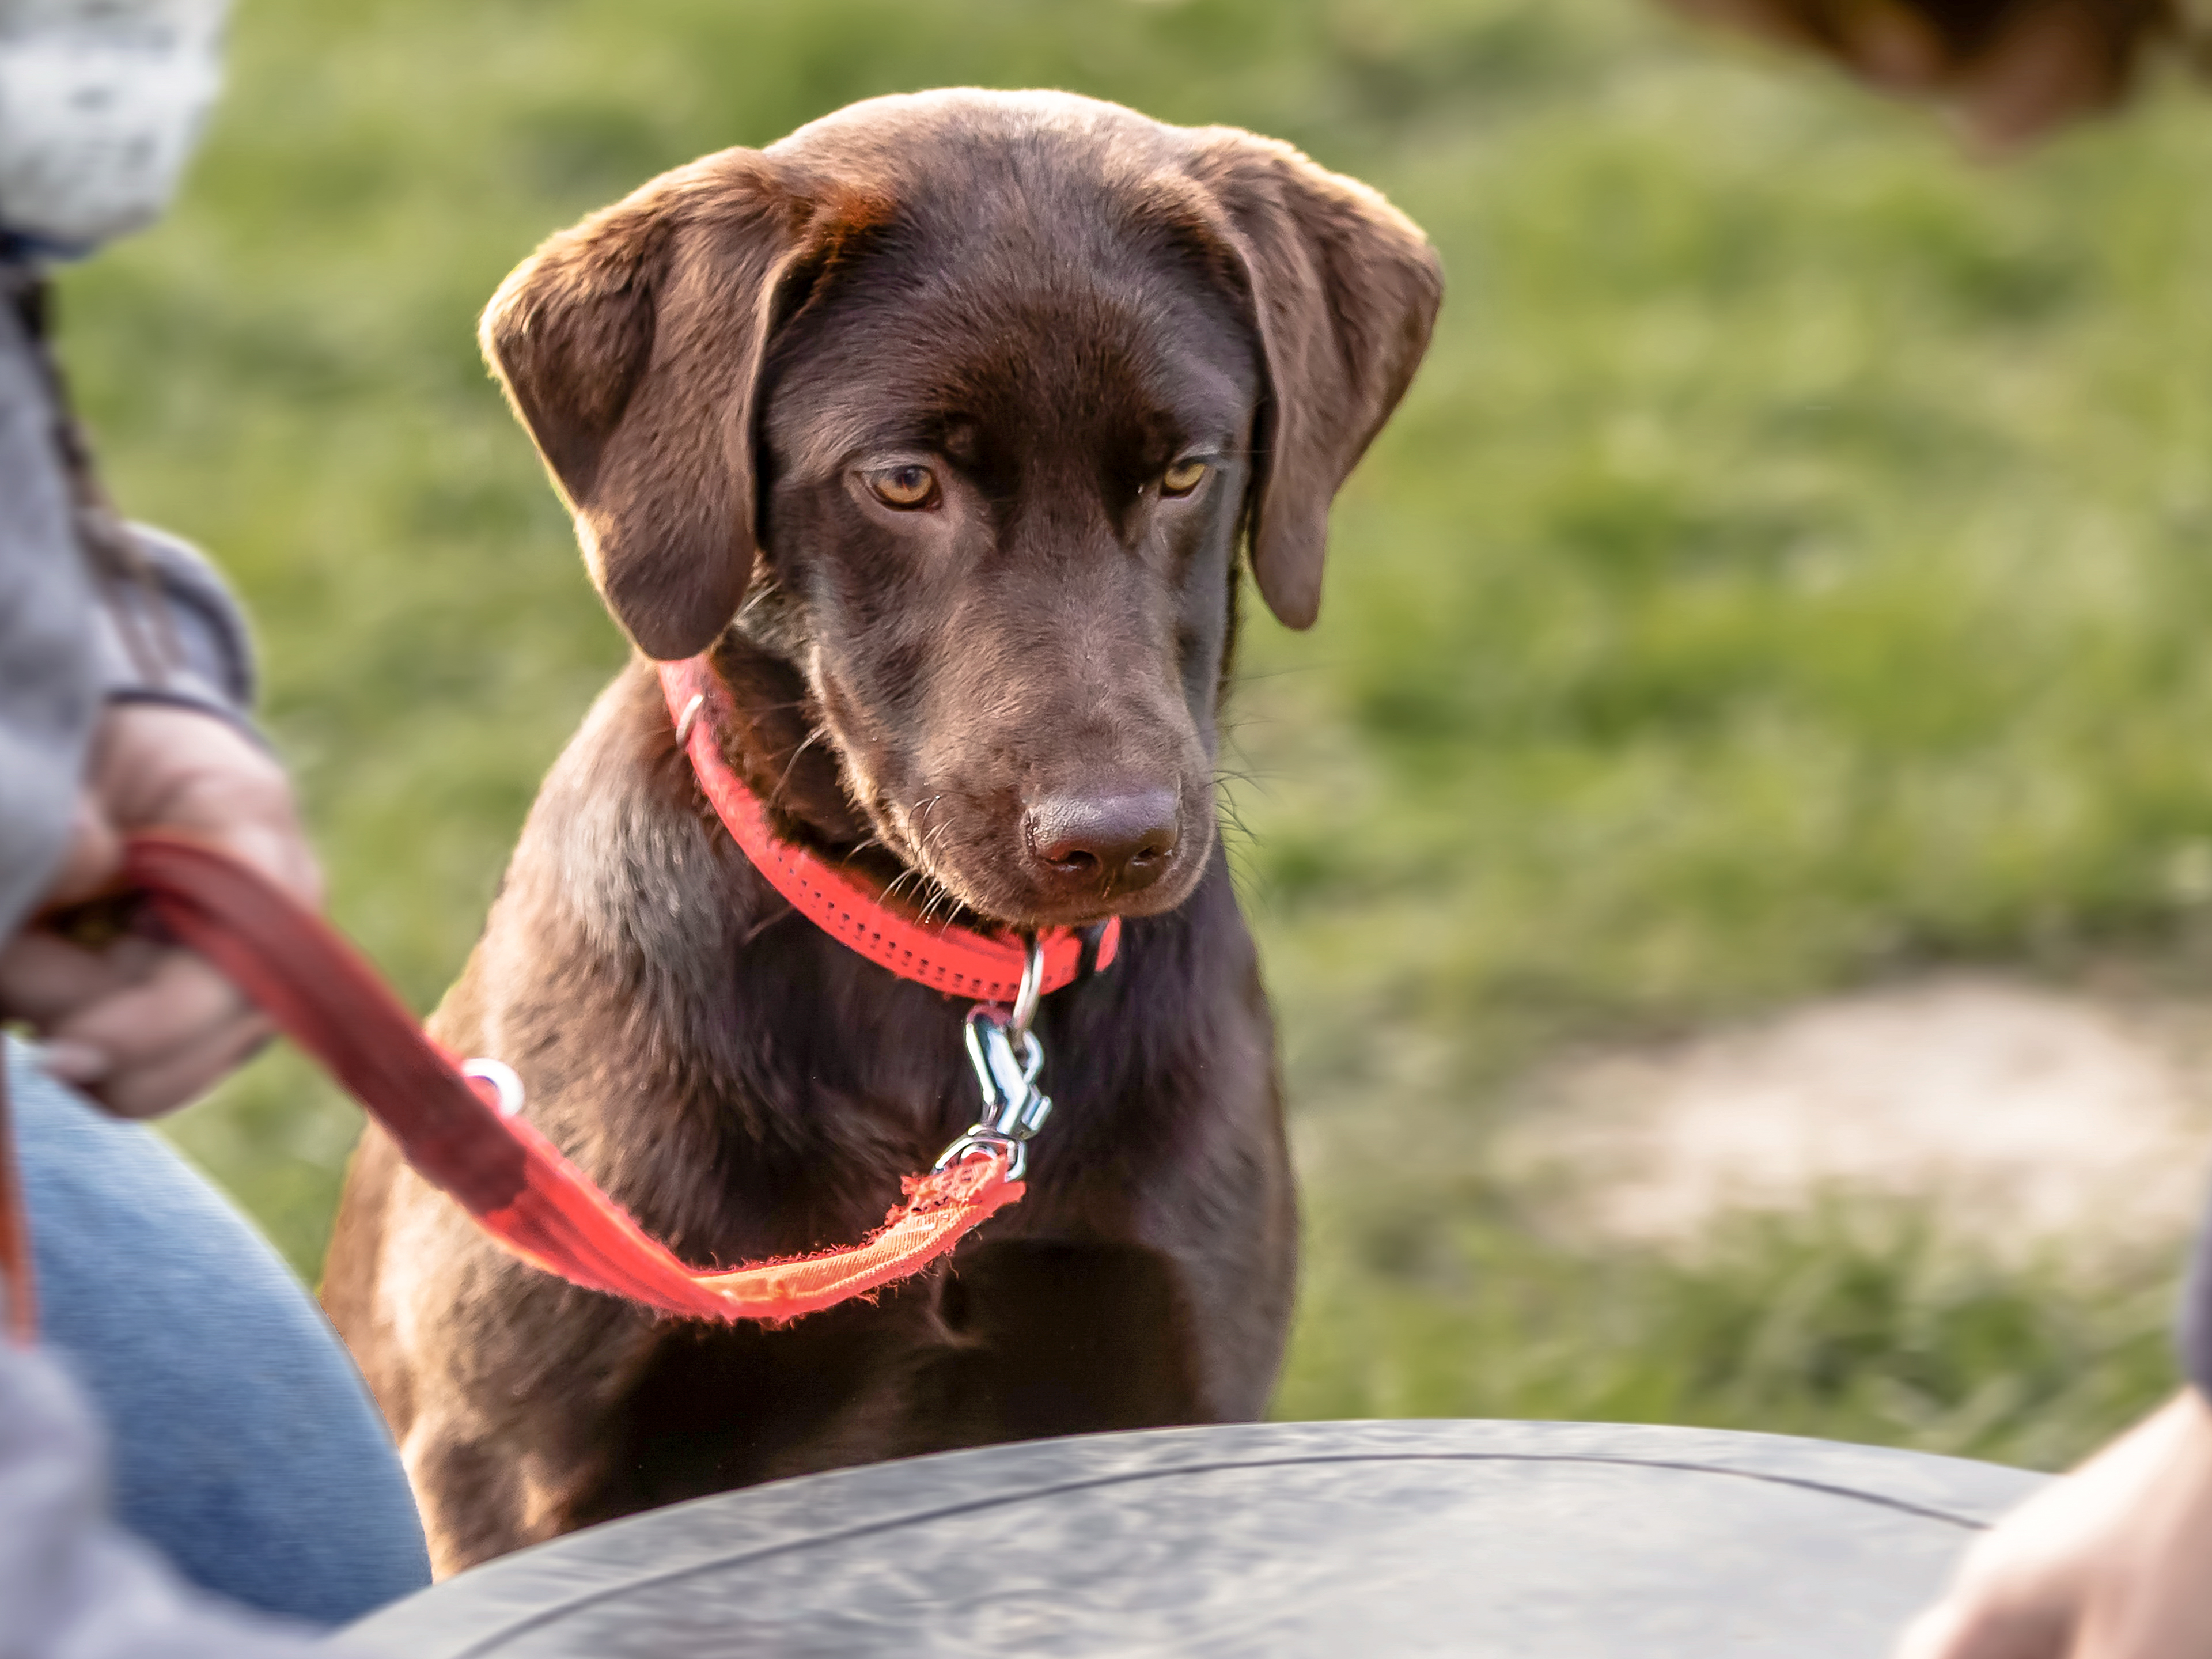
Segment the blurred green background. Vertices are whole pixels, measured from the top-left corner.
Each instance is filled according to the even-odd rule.
[[[1947,960],[2021,963],[2057,975],[2116,952],[2195,983],[2212,912],[2212,567],[2202,552],[2212,520],[2212,111],[2177,93],[2002,173],[1972,164],[1928,120],[1670,21],[1639,0],[362,0],[341,8],[246,0],[236,15],[230,94],[178,212],[65,279],[65,354],[125,506],[216,550],[259,617],[273,732],[299,770],[343,923],[425,1010],[461,963],[539,775],[623,650],[586,587],[563,515],[477,359],[473,314],[544,234],[697,153],[770,139],[855,97],[947,83],[1066,86],[1179,122],[1248,125],[1379,185],[1431,233],[1452,285],[1435,350],[1404,410],[1340,502],[1323,621],[1303,637],[1255,620],[1237,705],[1237,861],[1279,1004],[1308,1194],[1306,1298],[1280,1413],[1648,1418],[1839,1435],[2057,1464],[2172,1386],[2163,1334],[2170,1262],[2087,1284],[2063,1261],[2000,1267],[1939,1243],[1923,1217],[1838,1207],[1731,1226],[1692,1257],[1607,1249],[1565,1236],[1490,1173],[1485,1143],[1525,1069],[1568,1043],[1674,1030]],[[312,1278],[356,1115],[299,1061],[274,1054],[174,1127]]]

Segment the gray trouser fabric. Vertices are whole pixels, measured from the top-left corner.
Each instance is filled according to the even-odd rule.
[[[46,884],[64,850],[89,737],[100,702],[100,669],[93,649],[93,599],[89,579],[76,547],[69,499],[54,442],[54,412],[13,296],[23,276],[20,269],[0,265],[0,939],[13,933]]]

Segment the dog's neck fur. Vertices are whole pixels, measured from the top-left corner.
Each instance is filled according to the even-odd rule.
[[[840,855],[880,849],[861,810],[854,804],[802,664],[812,647],[795,603],[771,583],[761,582],[711,653],[714,668],[732,692],[732,722],[720,735],[725,754],[769,813],[780,834]]]

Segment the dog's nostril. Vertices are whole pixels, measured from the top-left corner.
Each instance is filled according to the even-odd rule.
[[[1031,805],[1025,817],[1030,846],[1036,859],[1060,879],[1124,890],[1148,884],[1166,866],[1178,841],[1179,797],[1173,789],[1140,789],[1051,795]]]

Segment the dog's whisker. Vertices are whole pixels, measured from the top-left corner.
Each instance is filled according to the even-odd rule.
[[[812,726],[787,758],[784,769],[769,797],[771,803],[781,800],[799,760],[810,750],[830,735],[827,726],[818,723]]]
[[[920,879],[928,884],[930,895],[923,910],[924,920],[930,920],[941,908],[948,915],[957,908],[957,901],[943,882],[918,863],[915,872]],[[948,823],[940,824],[925,841],[918,850],[920,860],[926,860],[930,857],[934,842],[941,838],[950,826]]]
[[[1247,846],[1257,845],[1259,838],[1244,817],[1237,797],[1224,785],[1233,779],[1243,780],[1243,774],[1218,773],[1211,782],[1218,822],[1220,826],[1224,847],[1231,845],[1231,838]]]

